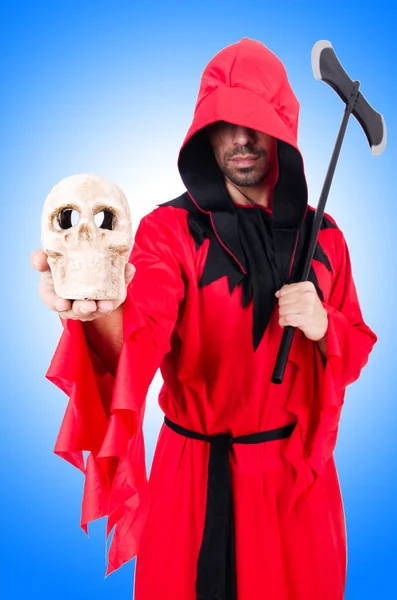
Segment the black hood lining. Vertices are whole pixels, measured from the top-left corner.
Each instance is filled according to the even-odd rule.
[[[202,210],[213,212],[234,212],[234,205],[228,193],[224,183],[224,177],[218,166],[204,127],[196,133],[185,145],[180,153],[178,164],[180,174],[186,188]],[[307,208],[307,187],[302,158],[298,150],[284,141],[277,140],[277,151],[279,170],[279,174],[273,195],[273,210],[272,221],[274,229],[287,229],[298,230],[302,222]]]
[[[223,175],[218,166],[205,129],[203,128],[190,138],[180,152],[178,164],[181,177],[192,199],[202,211],[211,213],[212,223],[216,234],[221,242],[237,261],[245,273],[247,269],[246,257],[242,247],[238,227],[237,210],[226,188]],[[307,187],[302,158],[299,151],[285,141],[277,140],[277,152],[279,176],[273,192],[271,227],[274,237],[275,258],[283,281],[286,281],[290,272],[297,242],[298,232],[307,210]]]

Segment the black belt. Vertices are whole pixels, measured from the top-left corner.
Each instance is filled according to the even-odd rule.
[[[196,600],[237,600],[234,522],[231,480],[229,464],[229,451],[233,443],[251,444],[289,438],[296,424],[287,425],[279,428],[242,436],[236,437],[226,433],[209,436],[189,430],[173,422],[165,416],[164,421],[174,431],[189,438],[210,442],[210,449],[206,511],[204,532],[198,560],[196,586]]]

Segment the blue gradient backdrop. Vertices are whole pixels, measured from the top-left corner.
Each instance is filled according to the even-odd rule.
[[[365,96],[385,117],[389,132],[386,153],[372,158],[361,128],[351,119],[327,207],[345,233],[350,249],[354,274],[365,319],[380,337],[361,379],[348,389],[335,456],[345,505],[348,539],[348,573],[346,600],[388,599],[396,596],[393,577],[396,564],[396,370],[396,222],[395,165],[397,157],[396,133],[395,26],[392,2],[312,2],[184,2],[97,2],[1,2],[1,207],[3,272],[1,374],[1,599],[10,600],[28,597],[45,600],[132,599],[134,560],[105,580],[104,519],[91,526],[89,540],[79,528],[83,475],[51,453],[66,404],[66,397],[43,377],[60,336],[60,320],[41,303],[37,291],[39,276],[29,265],[29,254],[40,245],[40,218],[43,201],[50,188],[62,178],[77,172],[95,172],[118,182],[129,197],[135,228],[140,218],[159,203],[183,192],[176,166],[177,153],[191,119],[201,73],[208,60],[223,47],[246,36],[264,41],[283,61],[301,105],[300,143],[305,159],[311,205],[316,204],[344,108],[334,92],[312,77],[310,54],[315,41],[329,38],[350,76],[360,79]],[[145,427],[149,469],[162,416],[155,402],[161,381],[158,373],[150,389]]]

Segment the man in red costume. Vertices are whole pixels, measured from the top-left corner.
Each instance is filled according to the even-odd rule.
[[[41,295],[48,305],[60,313],[65,328],[47,374],[70,398],[54,451],[85,473],[81,526],[86,530],[89,521],[108,515],[108,534],[115,527],[109,555],[108,574],[136,555],[135,600],[255,600],[343,600],[346,571],[346,535],[343,506],[333,454],[346,387],[357,379],[377,338],[362,319],[344,235],[328,213],[324,217],[308,283],[299,283],[315,210],[308,206],[303,161],[297,145],[298,105],[281,61],[260,42],[244,39],[216,54],[204,71],[193,120],[180,153],[178,167],[187,191],[177,199],[158,206],[140,221],[130,259],[127,296],[119,306],[103,301],[69,302],[55,297],[44,254],[35,254],[34,264],[42,273]],[[142,427],[148,388],[159,366],[164,380],[158,402],[166,416],[158,438],[149,481],[147,481]],[[284,325],[297,326],[282,385],[271,384],[272,373]],[[85,465],[81,451],[91,451]]]

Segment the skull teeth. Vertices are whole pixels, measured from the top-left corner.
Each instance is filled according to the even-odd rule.
[[[78,270],[85,269],[103,267],[105,263],[101,257],[95,257],[97,258],[85,260],[69,259],[69,267],[74,270]]]

